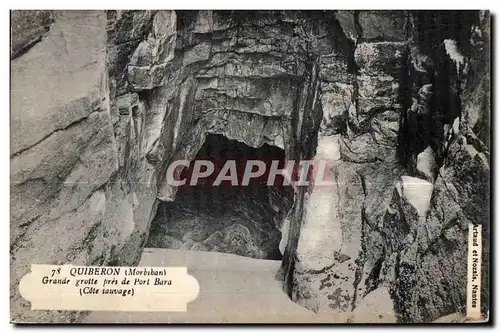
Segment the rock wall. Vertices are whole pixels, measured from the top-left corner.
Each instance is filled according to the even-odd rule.
[[[482,224],[486,258],[489,252],[489,135],[484,135],[489,129],[489,14],[485,12],[358,12],[340,11],[336,16],[345,34],[352,42],[355,71],[349,71],[353,79],[343,86],[336,97],[322,96],[323,115],[317,156],[339,135],[340,158],[331,169],[337,180],[337,189],[326,195],[337,204],[330,203],[328,217],[318,218],[318,212],[329,205],[306,205],[307,212],[302,222],[291,290],[292,299],[315,311],[334,309],[346,311],[354,310],[373,292],[390,294],[380,299],[392,299],[397,319],[402,322],[429,322],[441,316],[465,309],[467,268],[466,263],[468,224]],[[488,280],[483,274],[483,310],[488,309]],[[311,189],[308,194],[311,200],[317,201],[322,189]],[[483,259],[484,272],[488,272],[487,259]]]
[[[29,312],[29,303],[20,297],[17,286],[21,277],[29,271],[31,263],[96,265],[137,264],[141,254],[139,249],[144,245],[156,196],[155,168],[146,158],[149,132],[155,120],[147,115],[144,103],[135,94],[117,98],[110,90],[116,78],[110,74],[106,12],[68,11],[51,13],[55,21],[44,38],[21,56],[12,59],[11,165],[11,317],[17,321],[70,321],[77,318],[78,314],[54,312]]]
[[[150,11],[65,12],[30,11],[13,13],[11,59],[11,317],[17,321],[76,321],[78,314],[28,311],[30,305],[20,297],[16,285],[32,263],[60,264],[137,265],[159,201],[174,201],[177,192],[162,181],[167,165],[175,159],[193,159],[209,134],[218,134],[256,148],[266,143],[283,149],[289,160],[328,160],[337,185],[328,189],[311,186],[295,188],[294,203],[282,225],[283,262],[279,274],[285,290],[295,302],[315,311],[352,311],[371,294],[390,300],[399,321],[428,321],[463,309],[465,298],[465,244],[468,222],[483,224],[486,249],[489,232],[489,12],[323,11]]]

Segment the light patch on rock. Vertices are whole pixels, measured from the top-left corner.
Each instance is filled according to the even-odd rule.
[[[287,217],[284,221],[281,231],[282,234],[281,239],[279,245],[279,249],[282,255],[284,255],[284,254],[288,240],[289,231],[290,221]]]
[[[431,182],[421,179],[413,177],[407,176],[402,176],[402,193],[413,207],[415,207],[420,217],[424,217],[429,209],[431,196],[432,195],[433,185]]]
[[[342,243],[343,235],[337,207],[338,197],[338,191],[337,186],[317,186],[313,188],[306,201],[305,213],[297,250],[297,256],[303,265],[309,269],[321,269],[334,263],[336,256],[336,252],[340,250]],[[319,137],[318,144],[317,153],[315,157],[315,161],[340,159],[338,140],[338,136]]]
[[[459,133],[460,120],[458,116],[457,118],[454,119],[452,129],[453,127],[453,131],[455,134]]]
[[[322,188],[312,192],[307,201],[307,205],[298,245],[297,252],[297,256],[302,263],[309,269],[313,269],[318,270],[334,263],[335,259],[335,253],[340,250],[342,242],[342,230],[340,220],[337,215],[336,198],[337,194],[335,188]]]
[[[393,91],[397,91],[395,90],[399,89],[399,83],[395,81],[394,80],[391,84],[391,87]]]
[[[318,146],[317,150],[316,159],[321,158],[321,159],[340,160],[339,135],[335,135],[333,136],[324,136],[318,138]]]
[[[274,145],[279,148],[284,149],[285,149],[285,142],[282,134],[278,134],[274,139],[273,144]]]
[[[457,73],[458,73],[460,66],[460,65],[464,63],[464,56],[463,56],[458,48],[456,40],[446,39],[443,41],[445,48],[446,52],[451,59],[456,63],[457,69]]]
[[[93,212],[104,214],[105,214],[106,210],[106,197],[104,192],[102,191],[97,191],[90,197],[89,201],[89,205]]]
[[[417,156],[417,170],[423,174],[429,181],[433,181],[434,177],[434,169],[436,165],[435,162],[435,154],[431,147],[429,145],[426,149]]]

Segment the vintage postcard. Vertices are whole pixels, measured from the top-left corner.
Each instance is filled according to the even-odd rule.
[[[10,81],[10,319],[15,323],[474,323],[490,321],[490,258],[491,18],[488,10],[52,10],[15,10],[11,12]]]

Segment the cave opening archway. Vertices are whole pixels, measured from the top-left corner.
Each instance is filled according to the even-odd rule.
[[[174,202],[160,202],[156,215],[151,224],[150,233],[146,247],[185,250],[212,251],[235,254],[252,258],[263,259],[282,260],[282,255],[279,246],[282,236],[282,225],[293,204],[294,190],[283,182],[283,176],[277,174],[274,182],[268,184],[268,173],[272,161],[277,161],[279,169],[285,168],[286,155],[283,149],[267,144],[254,148],[236,140],[231,140],[222,135],[207,134],[205,141],[193,161],[210,161],[214,163],[214,172],[209,176],[199,179],[195,184],[191,184],[194,162],[183,169],[179,179],[187,179],[186,184],[179,187]],[[250,180],[247,185],[243,185],[244,169],[248,161],[263,161],[266,165],[266,172],[261,176]],[[235,161],[238,184],[226,180],[215,186],[217,176],[222,170],[227,161]],[[230,175],[230,171],[223,174]]]

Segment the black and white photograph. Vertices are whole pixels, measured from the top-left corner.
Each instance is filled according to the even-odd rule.
[[[10,10],[10,284],[10,323],[129,324],[291,323],[355,324],[487,323],[490,319],[491,230],[492,16],[489,10],[176,10]]]

